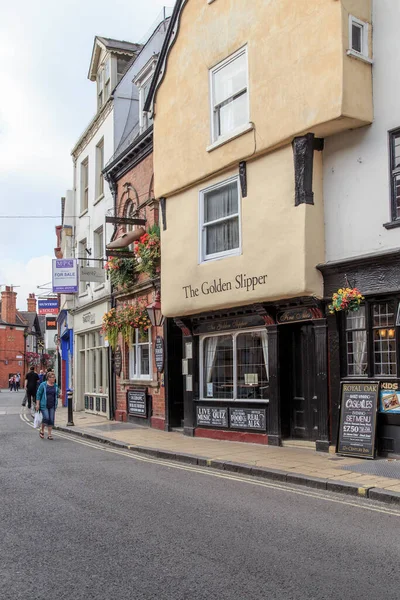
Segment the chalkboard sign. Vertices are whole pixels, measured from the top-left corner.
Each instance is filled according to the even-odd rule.
[[[155,361],[156,367],[158,372],[163,372],[164,368],[164,341],[162,337],[161,336],[157,336],[156,338],[154,350]]]
[[[134,389],[127,392],[127,396],[128,414],[134,416],[138,417],[147,418],[147,406],[146,391],[139,389]]]
[[[107,401],[106,403],[106,398],[102,398],[102,412],[106,413]]]
[[[379,388],[379,383],[375,382],[354,382],[350,383],[342,383],[341,391],[340,419],[337,452],[339,454],[364,458],[374,458],[375,452],[375,441],[377,408]]]
[[[114,371],[117,376],[120,376],[122,368],[122,355],[120,346],[117,346],[114,355]]]
[[[263,432],[266,428],[266,413],[265,409],[257,409],[235,408],[229,408],[230,420],[230,427],[235,428],[263,430]]]
[[[207,406],[208,407],[197,406],[197,426],[208,426],[228,428],[228,409],[226,408],[215,407]]]
[[[94,410],[94,399],[93,397],[89,397],[89,408],[90,410]]]
[[[99,412],[100,412],[100,398],[96,398],[96,411]]]

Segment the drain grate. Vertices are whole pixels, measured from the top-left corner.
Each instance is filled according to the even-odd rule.
[[[366,474],[376,475],[396,479],[400,479],[400,461],[395,461],[380,460],[372,462],[366,462],[365,464],[357,465],[351,465],[343,466],[342,469],[345,470]]]

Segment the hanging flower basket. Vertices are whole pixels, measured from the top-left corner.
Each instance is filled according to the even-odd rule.
[[[136,301],[134,304],[126,304],[119,309],[113,308],[104,315],[102,321],[102,331],[107,336],[110,347],[115,351],[118,341],[118,337],[120,333],[127,344],[131,341],[134,330],[139,329],[141,333],[147,331],[151,325],[145,305],[143,302]]]
[[[105,268],[108,272],[111,283],[115,288],[125,288],[130,286],[134,282],[135,266],[136,262],[134,258],[122,258],[115,256],[109,259],[105,264]]]
[[[160,230],[157,225],[153,225],[149,230],[140,237],[138,241],[134,242],[134,251],[137,264],[136,269],[138,272],[145,273],[151,278],[155,278],[160,271],[160,259],[161,255],[160,244]]]
[[[119,327],[117,313],[116,309],[113,308],[103,315],[102,322],[102,331],[107,337],[110,346],[114,351],[118,341]]]
[[[32,352],[26,352],[25,356],[27,364],[30,366],[38,366],[40,362],[40,356],[38,353]]]
[[[337,292],[333,294],[332,299],[332,304],[329,305],[329,310],[330,314],[334,314],[341,311],[349,311],[354,312],[359,310],[361,303],[365,300],[361,293],[357,288],[349,288],[340,288]]]

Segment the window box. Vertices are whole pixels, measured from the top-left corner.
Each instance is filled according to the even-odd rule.
[[[212,260],[241,254],[240,193],[239,177],[235,177],[201,191],[199,200],[200,218],[200,263]]]
[[[266,329],[255,329],[204,336],[200,338],[200,400],[251,402],[268,402],[269,397],[268,337]]]

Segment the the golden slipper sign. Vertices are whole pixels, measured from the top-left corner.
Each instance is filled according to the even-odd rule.
[[[240,290],[247,292],[253,292],[258,286],[266,284],[267,275],[249,276],[245,274],[240,274],[235,276],[234,280],[228,281],[223,281],[222,278],[202,282],[198,288],[191,285],[183,286],[183,290],[186,299],[200,297],[198,296],[232,291],[233,289]]]

